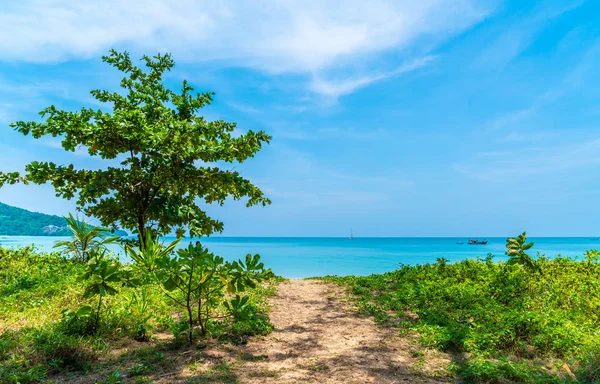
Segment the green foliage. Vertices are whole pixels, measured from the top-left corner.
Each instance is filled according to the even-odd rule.
[[[127,308],[136,315],[139,320],[137,326],[134,336],[134,339],[141,341],[148,341],[152,327],[148,321],[152,318],[152,314],[150,311],[150,290],[147,286],[143,285],[140,288],[132,291],[130,304]]]
[[[118,284],[122,282],[122,273],[120,263],[115,259],[111,258],[111,255],[104,249],[97,249],[90,253],[90,258],[87,264],[86,271],[78,278],[85,283],[84,297],[88,298],[97,297],[98,302],[94,322],[94,329],[98,329],[100,321],[100,314],[102,307],[102,301],[105,296],[111,296],[118,293]],[[81,311],[83,307],[77,311]]]
[[[120,238],[117,236],[109,236],[109,229],[92,226],[82,219],[76,219],[70,212],[68,217],[64,218],[67,223],[67,227],[73,238],[72,240],[58,241],[53,248],[57,248],[68,254],[70,254],[76,259],[86,261],[90,259],[90,255],[104,249],[106,245],[115,243]]]
[[[140,270],[142,276],[146,276],[148,282],[156,281],[157,277],[155,273],[159,272],[159,263],[164,263],[164,261],[169,259],[171,255],[180,241],[180,239],[178,239],[165,246],[164,243],[150,235],[152,231],[148,230],[141,247],[133,246],[129,244],[125,245],[124,249],[127,255],[135,262],[135,266]]]
[[[194,245],[190,243],[186,249],[180,249],[174,257],[171,251],[175,246],[176,242],[166,247],[157,240],[153,241],[146,237],[146,246],[139,249],[127,246],[127,251],[136,262],[138,268],[142,268],[146,275],[146,280],[160,285],[163,289],[166,296],[183,309],[187,315],[188,321],[187,331],[189,342],[193,343],[193,332],[195,324],[199,326],[201,335],[205,335],[210,321],[222,314],[218,311],[224,304],[225,310],[230,310],[232,316],[241,316],[242,311],[247,307],[249,297],[238,297],[230,302],[224,299],[226,293],[233,293],[242,292],[249,288],[256,288],[258,282],[262,281],[269,276],[270,271],[265,271],[264,266],[260,261],[259,255],[247,255],[245,261],[226,262],[222,257],[214,255],[198,243]],[[175,327],[177,335],[182,332],[181,327]],[[233,303],[237,304],[234,308],[230,307]]]
[[[112,162],[119,158],[120,167],[109,166],[98,169],[76,169],[74,165],[58,165],[52,162],[32,162],[26,165],[24,177],[16,173],[0,173],[0,186],[25,180],[38,184],[51,183],[60,197],[77,199],[77,204],[87,215],[96,217],[106,226],[120,225],[125,228],[137,231],[142,244],[148,228],[153,228],[158,235],[176,230],[180,236],[188,229],[191,236],[205,235],[222,230],[222,222],[211,219],[197,203],[199,198],[205,202],[223,204],[228,197],[239,199],[247,197],[247,206],[270,203],[260,190],[236,171],[223,169],[217,165],[223,162],[243,162],[254,156],[272,137],[261,131],[236,135],[236,124],[220,120],[210,122],[196,114],[212,102],[213,93],[194,93],[194,88],[184,80],[178,93],[168,89],[163,82],[163,75],[174,67],[174,62],[169,54],[159,54],[153,57],[143,56],[144,69],[135,65],[128,54],[112,50],[102,60],[125,74],[120,83],[121,93],[95,89],[90,93],[98,102],[106,103],[109,110],[84,108],[78,111],[67,111],[51,106],[39,113],[45,119],[42,123],[19,121],[10,125],[23,134],[39,138],[46,136],[60,137],[64,150],[73,151],[78,147],[86,148],[90,156],[97,156]]]
[[[249,297],[247,296],[241,297],[237,294],[233,299],[224,302],[225,307],[231,314],[235,320],[247,320],[251,314],[250,307],[251,309],[251,305],[249,302]]]
[[[598,250],[592,249],[594,250],[589,250],[584,253],[584,258],[586,259],[589,266],[592,266],[593,263],[598,261],[599,259],[600,261],[600,252],[596,251]]]
[[[19,208],[0,203],[0,235],[7,236],[69,236],[72,234],[67,227],[67,223],[63,217],[32,212]],[[123,236],[127,236],[126,232],[118,230],[112,230],[114,235]],[[44,229],[51,226],[52,230]],[[0,186],[2,185],[1,176],[0,178]]]
[[[103,368],[94,361],[107,352],[128,343],[127,338],[145,341],[150,340],[153,332],[164,332],[180,318],[186,319],[177,313],[182,308],[170,300],[165,300],[164,291],[135,264],[126,266],[105,254],[93,253],[89,263],[83,263],[56,253],[37,254],[32,248],[8,249],[0,248],[0,383],[32,383],[51,378],[56,374],[83,375],[88,371]],[[237,311],[244,314],[235,316],[222,304],[235,298],[222,287],[222,295],[210,312],[217,317],[208,324],[210,335],[226,341],[243,342],[249,335],[269,333],[272,329],[265,310],[267,296],[274,294],[274,287],[259,285],[244,292],[250,299]],[[122,375],[135,376],[171,368],[172,359],[148,344],[131,352],[128,357],[134,364],[126,369],[119,365],[120,380],[129,381]],[[98,304],[101,299],[101,322],[97,322]],[[237,265],[261,265],[251,260]],[[188,334],[188,325],[186,320],[184,327],[178,331]],[[153,247],[145,247],[149,253]]]
[[[56,236],[65,236],[70,234],[68,230],[64,228],[66,224],[64,218],[57,216],[43,214],[29,211],[0,203],[0,235],[15,236],[43,236],[47,235]],[[46,232],[43,227],[53,226],[61,228],[53,232]]]
[[[463,361],[455,363],[453,370],[467,382],[558,382],[562,364],[567,363],[581,382],[597,382],[600,372],[597,368],[600,360],[598,325],[600,321],[600,268],[593,253],[588,254],[588,260],[580,261],[558,257],[552,260],[540,256],[534,263],[524,251],[531,249],[524,234],[513,243],[511,259],[506,262],[493,262],[491,258],[461,261],[451,264],[441,260],[433,264],[405,266],[394,272],[364,277],[328,277],[327,280],[348,286],[362,310],[373,315],[378,322],[400,327],[404,331],[417,331],[424,346],[469,356]]]
[[[516,238],[508,238],[506,242],[506,249],[507,247],[506,255],[509,256],[508,264],[515,264],[520,265],[531,270],[539,270],[536,265],[532,257],[524,252],[531,248],[535,244],[532,242],[526,244],[527,238],[525,231]]]

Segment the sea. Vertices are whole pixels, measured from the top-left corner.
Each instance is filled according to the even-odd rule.
[[[184,239],[178,246],[183,247],[198,240],[211,251],[231,261],[242,258],[247,254],[260,254],[265,266],[281,276],[291,278],[300,278],[330,275],[367,275],[396,270],[401,264],[410,265],[432,263],[443,257],[453,262],[469,258],[485,257],[489,254],[493,254],[495,260],[504,260],[506,237],[484,238],[489,242],[484,245],[470,245],[467,238],[428,238],[424,237],[414,238],[332,238],[232,237],[211,237],[199,239]],[[594,238],[564,237],[540,237],[527,239],[536,243],[529,253],[534,256],[538,253],[551,257],[562,256],[581,259],[586,250],[600,249],[600,240]],[[0,236],[0,246],[15,247],[33,244],[38,250],[51,251],[56,241],[69,238],[49,237],[12,237]],[[112,250],[127,261],[116,245]],[[168,242],[176,238],[164,237],[163,241]]]

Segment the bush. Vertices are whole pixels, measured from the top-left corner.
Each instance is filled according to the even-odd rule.
[[[468,354],[472,358],[458,365],[455,371],[468,382],[494,382],[500,380],[523,381],[525,377],[543,381],[550,374],[535,360],[541,358],[553,361],[555,381],[563,363],[568,363],[584,382],[593,382],[600,374],[597,346],[600,342],[600,289],[600,265],[592,256],[583,261],[559,257],[551,260],[541,256],[535,260],[527,257],[527,263],[505,262],[493,262],[490,257],[476,260],[466,260],[450,264],[444,260],[438,263],[413,266],[402,266],[398,271],[364,277],[327,277],[326,280],[345,285],[355,297],[362,311],[372,314],[379,323],[394,324],[405,329],[419,332],[423,345],[445,351],[455,351]]]
[[[102,318],[97,323],[98,295],[87,298],[83,293],[87,287],[103,287],[102,268],[83,281],[77,279],[95,267],[54,253],[36,253],[33,248],[5,249],[0,247],[0,356],[0,383],[21,383],[38,382],[52,375],[69,371],[86,371],[93,368],[92,362],[108,347],[119,344],[127,337],[140,341],[150,341],[153,332],[170,329],[181,342],[184,335],[189,336],[189,322],[183,313],[172,316],[180,307],[166,299],[160,286],[143,280],[143,276],[136,275],[139,271],[114,259],[109,260],[120,272],[119,280],[110,283],[118,292],[114,295],[104,295],[101,302]],[[211,285],[210,289],[220,288],[210,309],[215,318],[207,322],[209,329],[208,336],[217,338],[223,335],[231,336],[227,341],[244,342],[249,335],[269,333],[273,328],[265,311],[266,297],[274,293],[273,286],[253,283],[264,278],[272,278],[270,271],[263,271],[256,257],[242,263],[238,262],[227,270],[219,270],[219,276],[228,278],[227,282],[236,283],[235,289],[246,288],[242,297],[227,292],[227,285]],[[150,367],[160,365],[162,360],[152,354],[149,358],[140,359],[139,363]],[[141,364],[127,374],[143,370]],[[182,324],[173,319],[183,318]],[[227,309],[224,302],[234,306]],[[136,279],[142,282],[133,284]]]

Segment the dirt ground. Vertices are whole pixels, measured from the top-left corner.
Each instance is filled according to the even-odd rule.
[[[62,377],[56,382],[75,383],[240,383],[244,384],[273,383],[318,383],[323,384],[342,383],[346,384],[371,383],[383,384],[400,383],[438,383],[451,381],[446,369],[450,361],[449,356],[424,349],[410,335],[400,335],[397,329],[377,326],[371,317],[359,315],[354,309],[346,294],[340,287],[323,283],[317,280],[292,279],[278,286],[278,294],[270,299],[271,308],[270,317],[276,329],[268,336],[251,338],[247,344],[239,346],[210,343],[200,348],[157,352],[145,343],[131,344],[112,352],[112,360],[101,363],[107,368],[87,377]],[[125,374],[112,380],[107,375],[116,371],[131,373],[134,359],[144,348],[153,353],[164,354],[159,363],[160,369],[146,375]],[[167,339],[173,336],[165,334],[158,337]]]
[[[242,371],[241,383],[350,383],[436,383],[445,381],[426,377],[445,374],[443,368],[450,360],[437,355],[425,363],[417,351],[418,347],[414,341],[406,336],[400,338],[397,331],[389,328],[377,327],[372,318],[358,316],[345,299],[345,295],[338,286],[323,284],[314,280],[292,280],[279,286],[278,295],[272,299],[271,319],[277,329],[266,339],[247,344],[247,352],[269,356],[263,360],[246,365]],[[262,370],[278,372],[277,376],[270,378],[260,377],[252,378]]]

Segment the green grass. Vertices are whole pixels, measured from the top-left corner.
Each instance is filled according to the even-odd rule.
[[[365,277],[325,277],[327,281],[347,286],[362,311],[369,313],[381,324],[398,327],[401,332],[417,332],[423,346],[449,352],[456,358],[450,369],[467,382],[554,382],[571,380],[562,365],[567,364],[581,382],[595,383],[600,381],[600,264],[588,261],[578,261],[561,257],[551,260],[541,256],[536,263],[541,272],[525,269],[521,266],[492,261],[489,257],[485,259],[468,260],[447,265],[442,259],[439,263],[414,266],[402,266],[398,271]]]
[[[65,257],[58,253],[38,253],[33,248],[7,249],[0,247],[0,383],[18,383],[53,382],[55,377],[76,376],[105,372],[102,382],[151,382],[152,375],[171,370],[173,360],[183,348],[191,348],[185,339],[173,337],[166,343],[151,342],[152,333],[169,333],[177,328],[177,319],[181,317],[178,307],[171,305],[157,286],[147,287],[148,306],[144,314],[134,300],[137,288],[120,286],[118,295],[106,296],[99,329],[90,333],[86,318],[64,317],[63,310],[76,310],[84,305],[94,305],[96,300],[83,298],[84,285],[78,278],[84,270],[84,264]],[[249,335],[269,333],[273,329],[265,309],[268,296],[274,294],[275,289],[271,283],[247,292],[256,314],[251,320],[237,322],[225,319],[211,323],[208,337],[226,342],[244,342]],[[235,382],[235,377],[226,366],[217,366],[209,372],[200,373],[194,382]],[[150,334],[149,341],[139,343],[139,328],[148,313],[153,315],[145,325]],[[123,349],[119,356],[113,358],[109,352]],[[135,349],[128,349],[130,344],[134,345]],[[200,347],[204,341],[199,339]]]

